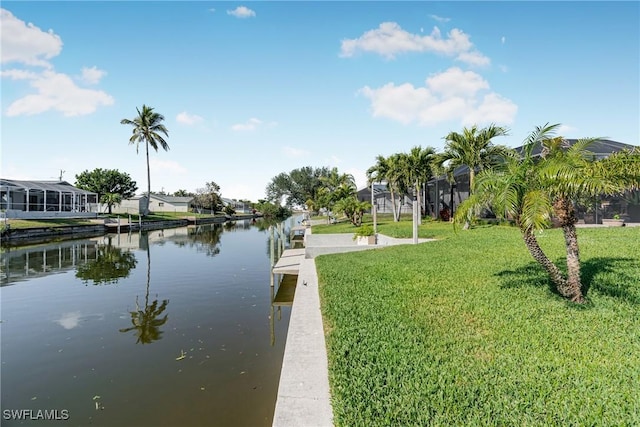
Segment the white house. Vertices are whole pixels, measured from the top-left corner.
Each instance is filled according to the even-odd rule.
[[[190,205],[194,198],[192,197],[181,197],[162,195],[151,193],[149,204],[149,210],[152,212],[189,212]],[[120,204],[113,207],[112,212],[117,213],[139,214],[144,209],[148,195],[138,195],[131,198],[123,200]]]
[[[50,218],[93,217],[97,216],[98,208],[97,194],[74,187],[66,181],[30,181],[6,179],[0,178],[0,208],[7,218],[41,219]]]

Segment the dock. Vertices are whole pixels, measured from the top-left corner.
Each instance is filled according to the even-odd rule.
[[[273,266],[272,271],[273,274],[283,274],[298,275],[300,264],[305,258],[305,249],[285,249],[275,265]]]

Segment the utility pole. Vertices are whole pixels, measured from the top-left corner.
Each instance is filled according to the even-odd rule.
[[[61,183],[63,176],[63,174],[67,171],[63,170],[60,170],[59,180]]]

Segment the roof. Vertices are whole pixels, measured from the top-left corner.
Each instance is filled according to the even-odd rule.
[[[600,139],[591,143],[588,147],[588,151],[592,152],[596,159],[602,159],[607,157],[611,154],[620,151],[637,149],[640,147],[606,139]],[[469,168],[465,165],[455,168],[453,175],[457,176],[468,173]],[[541,155],[541,143],[537,142],[532,149],[532,156],[537,157]],[[522,153],[525,146],[524,145],[514,148],[515,152]],[[565,139],[571,146],[579,140],[575,139]],[[438,179],[445,179],[441,176],[432,179],[428,182],[432,182]]]
[[[628,150],[632,150],[638,148],[638,147],[632,145],[605,139],[601,139],[593,142],[588,146],[587,150],[593,153],[596,158],[604,158],[613,153],[627,149]],[[532,149],[532,156],[536,157],[541,155],[542,148],[541,143],[537,142]],[[575,139],[565,139],[570,145],[574,145],[579,140]],[[522,153],[525,145],[515,148],[518,153]]]
[[[80,194],[95,195],[96,193],[80,189],[72,185],[66,181],[42,181],[16,180],[0,178],[0,187],[4,187],[16,189],[25,189],[33,190],[63,192]]]
[[[389,192],[388,187],[386,182],[382,182],[384,183],[375,183],[373,184],[373,188],[374,194],[379,194],[385,192]],[[365,191],[370,193],[371,189],[371,184],[369,184],[357,190],[357,193],[363,192]]]

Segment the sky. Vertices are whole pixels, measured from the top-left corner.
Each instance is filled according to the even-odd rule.
[[[559,134],[568,138],[601,137],[640,146],[640,2],[337,2],[207,2],[203,1],[61,2],[2,1],[1,8],[1,178],[16,179],[65,180],[74,183],[76,174],[99,167],[128,173],[137,182],[140,193],[148,188],[144,150],[128,144],[132,127],[119,124],[123,118],[133,119],[144,103],[165,117],[170,151],[150,152],[152,192],[196,191],[212,180],[220,186],[223,197],[256,201],[265,197],[265,188],[275,175],[305,166],[329,166],[354,175],[359,188],[366,185],[366,170],[375,163],[375,156],[407,151],[417,145],[443,151],[446,134],[476,124],[481,127],[494,123],[509,128],[509,135],[493,141],[516,148],[536,126],[561,122]]]

